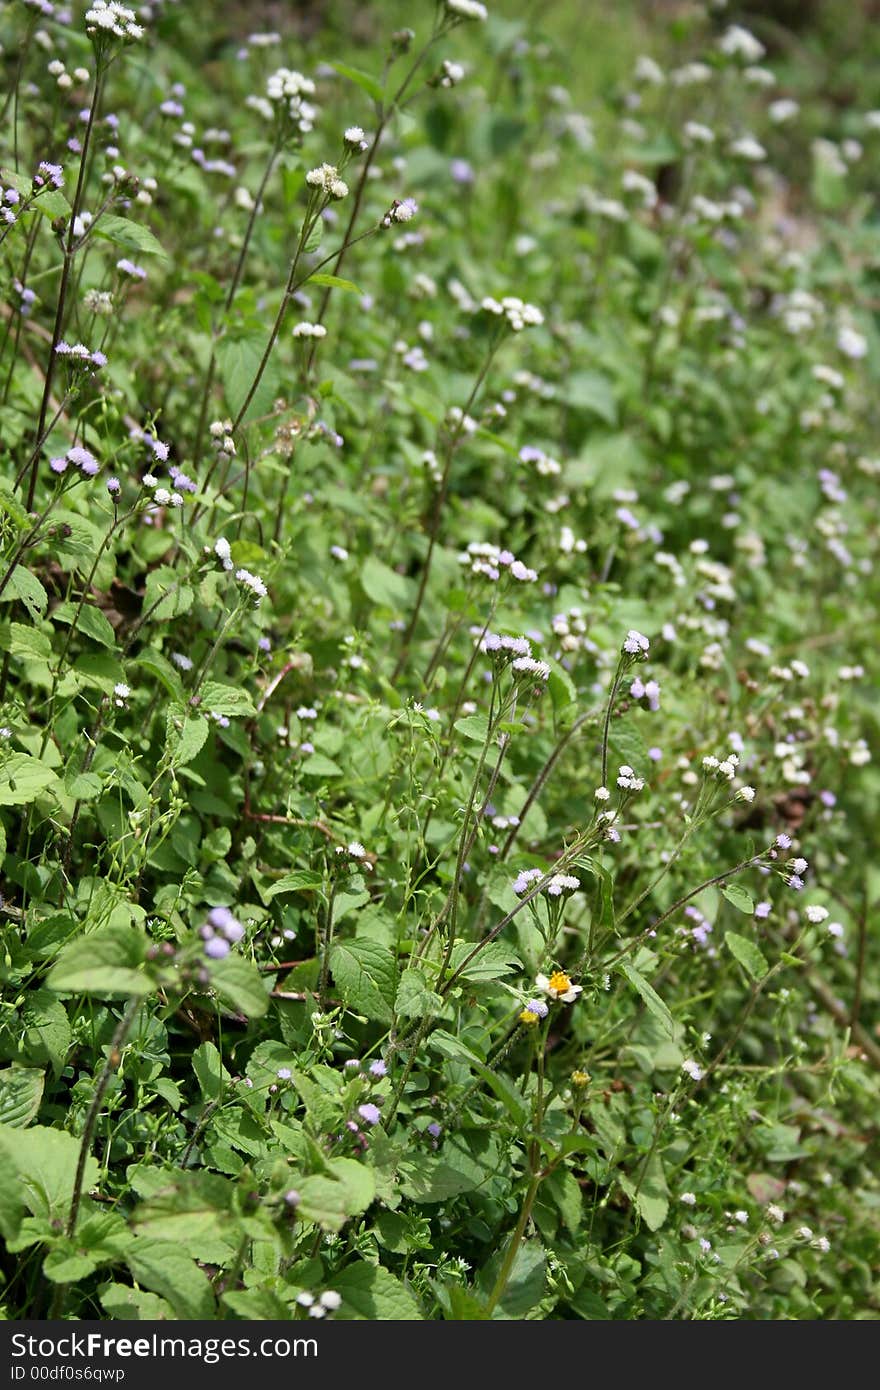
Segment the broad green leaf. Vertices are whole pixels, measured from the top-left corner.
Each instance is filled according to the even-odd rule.
[[[419,970],[412,968],[407,968],[401,973],[394,1004],[395,1013],[401,1017],[420,1018],[435,1014],[442,1006],[443,1002],[440,996],[431,990]]]
[[[33,1125],[24,1129],[0,1125],[0,1158],[6,1153],[18,1172],[23,1201],[33,1214],[52,1220],[65,1221],[68,1215],[80,1149],[80,1139],[60,1129]],[[83,1190],[87,1191],[96,1183],[99,1164],[89,1156],[85,1165]]]
[[[207,1276],[195,1261],[172,1244],[144,1237],[137,1237],[129,1245],[125,1257],[130,1270],[137,1282],[166,1299],[179,1319],[212,1319],[214,1315],[214,1299]]]
[[[638,1187],[635,1181],[625,1176],[620,1178],[620,1185],[634,1203],[641,1218],[650,1231],[656,1231],[663,1225],[668,1214],[669,1203],[666,1182],[661,1160],[656,1155],[649,1163]]]
[[[546,1258],[543,1246],[538,1239],[533,1238],[519,1244],[506,1286],[493,1315],[497,1318],[521,1318],[535,1307],[543,1297],[546,1279]],[[500,1247],[479,1276],[479,1285],[487,1296],[495,1285],[502,1261],[507,1252],[509,1236],[505,1236],[500,1243]]]
[[[380,1023],[389,1024],[393,1021],[393,1007],[397,983],[397,963],[394,954],[388,947],[368,938],[359,938],[352,941],[335,941],[330,950],[330,965],[334,980],[347,1006],[354,1011]]]
[[[381,104],[384,96],[384,88],[378,79],[353,66],[339,62],[335,62],[330,65],[342,76],[347,78],[357,85],[375,101]]]
[[[229,411],[233,418],[237,417],[256,377],[267,344],[269,327],[263,332],[240,336],[229,336],[222,339],[217,346],[217,359]],[[278,393],[279,379],[277,365],[270,359],[248,409],[245,419],[258,417],[267,413]]]
[[[54,787],[58,780],[56,773],[38,758],[22,753],[14,753],[5,759],[0,766],[0,805],[23,805],[34,801],[39,796],[50,788]]]
[[[362,1214],[375,1198],[375,1179],[372,1169],[365,1164],[352,1159],[341,1158],[330,1161],[326,1172],[306,1177],[296,1185],[301,1198],[297,1210],[298,1217],[315,1223],[325,1230],[339,1231],[351,1217]]]
[[[117,645],[115,632],[109,621],[101,610],[90,604],[84,604],[77,612],[77,604],[66,602],[57,606],[51,614],[52,620],[71,625],[75,622],[77,630],[103,646],[115,650]]]
[[[48,594],[40,581],[24,566],[19,564],[14,568],[4,591],[0,596],[0,602],[21,601],[35,620],[40,618],[46,611],[48,604]]]
[[[30,1124],[38,1112],[44,1089],[44,1072],[38,1069],[14,1065],[0,1071],[0,1124],[13,1128],[24,1128]]]
[[[298,891],[309,891],[321,889],[323,881],[321,874],[311,870],[294,870],[275,882],[264,893],[264,898],[268,900],[282,893]]]
[[[673,1018],[669,1010],[660,997],[640,972],[628,962],[624,960],[619,963],[618,970],[628,981],[639,994],[649,1011],[657,1018],[668,1037],[675,1038],[675,1026]]]
[[[617,419],[617,406],[613,385],[609,378],[598,372],[587,370],[580,370],[569,374],[565,380],[565,397],[569,405],[578,410],[583,410],[597,416],[606,423],[613,426]]]
[[[196,715],[181,721],[183,727],[177,728],[178,721],[173,721],[168,742],[172,746],[171,763],[173,767],[181,767],[191,763],[201,750],[207,738],[209,730],[208,720],[202,716]]]
[[[333,1289],[341,1295],[343,1302],[335,1317],[394,1322],[405,1320],[421,1320],[423,1315],[415,1295],[393,1274],[381,1266],[359,1262],[347,1267],[333,1277]]]
[[[94,235],[110,240],[121,247],[133,253],[150,255],[169,260],[168,255],[154,234],[146,227],[129,219],[105,214],[94,224]]]
[[[465,737],[481,744],[487,742],[489,731],[489,722],[486,716],[476,715],[468,715],[457,720],[454,727],[461,734]]]
[[[359,295],[362,293],[358,286],[349,280],[341,278],[331,274],[319,273],[309,277],[309,284],[352,292]]]
[[[361,583],[365,593],[375,603],[396,612],[405,611],[410,604],[413,587],[412,581],[399,574],[374,556],[370,555],[365,560],[361,570]]]
[[[521,969],[522,963],[516,953],[501,941],[494,941],[483,947],[463,969],[457,979],[471,983],[490,982]],[[454,945],[450,960],[450,975],[456,971],[461,963],[466,960],[474,948],[474,942],[458,941]]]
[[[721,895],[734,907],[740,912],[750,915],[754,913],[754,901],[750,893],[739,885],[734,883],[721,888]]]
[[[48,636],[43,632],[30,625],[13,622],[10,626],[10,630],[8,650],[12,656],[47,661],[51,656],[52,649]]]
[[[766,959],[758,947],[752,941],[728,930],[725,934],[725,942],[731,953],[742,966],[753,980],[758,981],[766,975],[769,967]]]
[[[250,716],[256,713],[255,707],[248,691],[240,687],[229,685],[214,681],[206,681],[200,691],[200,707],[210,712],[223,716]]]
[[[112,997],[146,995],[154,988],[151,979],[140,969],[144,960],[146,939],[137,928],[122,926],[110,926],[78,937],[63,948],[46,981],[48,988],[57,992],[95,994]]]
[[[202,1095],[207,1100],[215,1100],[221,1095],[224,1085],[232,1079],[223,1064],[219,1051],[213,1043],[205,1042],[192,1053],[192,1066],[197,1078]]]
[[[211,964],[211,983],[221,1001],[248,1018],[258,1018],[264,1016],[268,1008],[268,996],[263,977],[253,963],[231,952],[227,957]]]

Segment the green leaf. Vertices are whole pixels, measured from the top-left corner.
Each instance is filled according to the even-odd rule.
[[[489,732],[489,722],[487,716],[475,715],[469,715],[458,719],[455,724],[455,730],[465,737],[481,744],[486,743]]]
[[[131,252],[155,256],[166,260],[170,258],[154,234],[146,227],[129,219],[105,214],[94,225],[94,235],[107,239]]]
[[[200,1045],[192,1055],[192,1064],[203,1096],[207,1101],[216,1100],[222,1093],[224,1085],[232,1079],[223,1065],[219,1051],[213,1043],[207,1042]]]
[[[546,1278],[546,1256],[540,1241],[534,1238],[520,1243],[504,1291],[493,1316],[519,1319],[536,1307],[543,1297]],[[490,1293],[496,1281],[507,1247],[506,1239],[487,1266],[480,1272],[479,1283],[486,1294]]]
[[[119,925],[106,927],[78,937],[63,948],[46,981],[47,987],[55,992],[94,994],[112,997],[148,995],[153,987],[152,981],[140,968],[144,962],[145,939],[138,929]]]
[[[365,593],[376,604],[396,612],[404,611],[409,605],[413,586],[412,581],[402,576],[372,555],[367,557],[361,569],[360,580]]]
[[[242,688],[213,681],[206,681],[200,691],[201,698],[200,703],[202,708],[222,716],[250,716],[255,714],[256,710],[250,694]]]
[[[340,75],[345,77],[357,85],[377,103],[382,103],[384,96],[384,89],[379,80],[357,68],[340,62],[330,64]]]
[[[46,611],[48,604],[48,594],[40,581],[28,569],[21,565],[16,565],[12,573],[4,591],[0,596],[0,602],[21,601],[35,620],[39,619]]]
[[[442,1006],[443,1002],[441,997],[430,989],[421,973],[415,968],[407,968],[401,973],[394,1004],[395,1013],[400,1017],[421,1018],[434,1015]]]
[[[388,947],[367,937],[354,940],[333,942],[330,953],[330,967],[337,986],[347,1006],[354,1011],[380,1023],[389,1024],[393,1021],[393,1007],[397,983],[397,962],[394,954]]]
[[[23,805],[33,802],[39,796],[57,783],[58,779],[56,773],[37,758],[23,753],[14,753],[4,760],[0,769],[0,805]]]
[[[77,630],[103,646],[115,650],[117,645],[115,632],[109,621],[101,610],[90,604],[84,604],[77,613],[77,605],[69,602],[65,602],[58,605],[52,612],[52,620],[71,625],[75,622]]]
[[[576,409],[586,411],[597,416],[612,427],[617,421],[617,407],[613,385],[610,379],[598,372],[587,370],[580,370],[567,375],[565,386],[565,397],[570,405]]]
[[[742,966],[753,980],[757,981],[763,978],[769,969],[768,962],[758,947],[748,939],[728,930],[725,934],[725,942],[731,953]]]
[[[619,963],[618,970],[629,982],[641,997],[647,1008],[661,1024],[663,1030],[669,1038],[675,1038],[675,1024],[671,1013],[658,994],[640,972],[628,962],[624,960]]]
[[[125,1257],[131,1273],[138,1282],[167,1300],[178,1318],[191,1320],[212,1319],[214,1315],[214,1299],[207,1276],[192,1258],[181,1252],[175,1245],[145,1237],[137,1237],[128,1247]]]
[[[474,983],[492,981],[521,969],[522,961],[510,947],[499,941],[494,941],[483,947],[475,957],[464,968],[458,976],[459,980]],[[474,948],[474,942],[458,941],[454,945],[450,960],[450,975],[456,971],[460,963],[466,959]]]
[[[227,957],[211,964],[211,983],[219,998],[236,1012],[248,1018],[256,1018],[264,1016],[268,1008],[268,997],[263,978],[254,964],[238,955],[230,953]]]
[[[347,1267],[333,1277],[333,1288],[342,1296],[343,1302],[335,1317],[380,1321],[422,1320],[423,1315],[415,1297],[400,1280],[382,1266],[360,1262]]]
[[[181,584],[179,575],[171,566],[161,565],[149,573],[146,581],[143,604],[143,612],[149,614],[149,622],[163,622],[183,615],[191,608],[193,600],[193,591],[189,585]]]
[[[44,1086],[44,1072],[36,1068],[13,1066],[0,1071],[0,1124],[13,1128],[26,1128],[38,1113]]]
[[[173,750],[171,756],[171,765],[175,767],[185,766],[197,756],[206,741],[209,730],[208,719],[197,715],[183,721],[182,727],[178,729],[172,724],[169,740]]]
[[[721,889],[722,896],[734,907],[740,912],[750,915],[754,913],[754,901],[750,893],[738,884],[730,884]]]
[[[267,343],[268,331],[255,334],[225,337],[218,343],[216,355],[229,411],[234,418],[238,416],[258,371]],[[279,379],[277,366],[270,360],[244,418],[249,419],[267,414],[278,392]]]
[[[322,875],[312,870],[294,870],[275,882],[263,894],[264,898],[268,900],[282,893],[298,891],[310,891],[320,889],[323,883]]]
[[[8,649],[11,655],[29,660],[34,659],[48,662],[52,652],[51,644],[47,635],[33,626],[12,622],[10,628]]]
[[[24,1129],[0,1125],[0,1160],[5,1153],[18,1172],[22,1199],[32,1213],[50,1220],[67,1220],[80,1150],[80,1139],[62,1130],[35,1125]],[[83,1190],[87,1191],[96,1183],[99,1169],[96,1161],[89,1156],[85,1165]]]
[[[352,1159],[341,1158],[329,1161],[326,1172],[309,1176],[298,1183],[300,1202],[297,1208],[298,1218],[312,1221],[324,1230],[339,1231],[349,1219],[364,1212],[375,1198],[375,1179],[373,1171],[365,1164]]]
[[[636,1182],[625,1176],[620,1178],[620,1184],[624,1191],[633,1201],[640,1216],[649,1230],[656,1231],[663,1225],[668,1214],[668,1191],[661,1160],[655,1155],[648,1165],[640,1184],[636,1187]]]
[[[318,273],[309,277],[309,284],[338,289],[360,295],[362,292],[357,285],[349,280],[325,273]]]

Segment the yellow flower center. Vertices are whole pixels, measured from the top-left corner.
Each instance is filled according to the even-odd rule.
[[[571,981],[567,974],[561,971],[556,971],[550,977],[548,983],[548,988],[551,993],[556,996],[563,995],[569,991],[571,987]]]
[[[580,1089],[585,1088],[590,1084],[591,1079],[590,1074],[580,1070],[575,1070],[572,1074],[571,1079],[572,1083],[575,1087]]]
[[[531,1010],[525,1009],[519,1014],[519,1020],[523,1025],[530,1026],[536,1024],[538,1021],[539,1016]]]

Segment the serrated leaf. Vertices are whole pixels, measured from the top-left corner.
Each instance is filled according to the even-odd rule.
[[[171,759],[171,767],[181,767],[187,765],[197,756],[206,742],[209,730],[208,720],[202,716],[197,715],[184,720],[179,730],[172,724],[168,741],[172,748]]]
[[[48,662],[52,652],[51,644],[47,635],[33,626],[12,622],[10,625],[8,650],[13,657],[21,657],[27,660],[34,659]]]
[[[388,1024],[392,1023],[398,971],[395,955],[388,947],[367,937],[354,940],[333,942],[330,953],[330,968],[336,984],[347,1006],[354,1011],[380,1023]]]
[[[398,1278],[382,1266],[359,1262],[344,1269],[333,1277],[333,1287],[342,1297],[343,1302],[335,1317],[382,1321],[421,1320],[423,1315],[415,1297]]]
[[[137,929],[123,926],[111,926],[81,936],[67,944],[62,950],[46,981],[47,987],[57,992],[95,994],[113,997],[146,995],[153,989],[152,980],[139,968],[144,962],[145,939]]]
[[[521,969],[522,963],[519,957],[510,947],[499,941],[487,944],[462,971],[458,976],[459,980],[475,983],[492,981]],[[465,960],[474,948],[474,943],[465,941],[457,941],[453,948],[450,959],[450,975],[458,969],[459,963]]]
[[[628,981],[638,993],[648,1009],[660,1023],[663,1030],[669,1038],[675,1038],[675,1025],[672,1015],[663,1001],[643,975],[628,962],[624,960],[619,963],[618,970]]]
[[[33,1125],[24,1129],[0,1125],[0,1156],[5,1154],[18,1173],[21,1199],[33,1214],[52,1220],[65,1221],[68,1215],[80,1150],[80,1138],[58,1129]],[[98,1163],[90,1156],[86,1161],[83,1177],[85,1192],[97,1181]]]
[[[725,942],[730,952],[753,980],[758,981],[764,977],[769,969],[768,962],[758,947],[748,939],[728,930],[725,934]]]
[[[339,1231],[350,1218],[364,1212],[375,1198],[375,1179],[372,1169],[365,1164],[352,1159],[341,1158],[330,1161],[325,1172],[307,1177],[298,1183],[300,1199],[296,1212],[299,1218],[312,1221],[324,1230]]]
[[[298,891],[311,891],[321,889],[323,882],[321,874],[311,870],[294,870],[273,883],[263,894],[264,898],[268,900],[282,893]]]
[[[24,565],[16,565],[11,574],[4,591],[0,596],[0,602],[10,602],[18,600],[24,604],[33,619],[39,619],[46,611],[48,604],[48,594],[40,581]]]
[[[200,706],[206,710],[224,716],[250,716],[257,713],[249,692],[241,688],[214,681],[206,681],[200,691]]]
[[[38,758],[22,753],[14,753],[4,760],[0,768],[0,805],[23,805],[32,802],[58,782],[57,774]]]
[[[421,973],[413,968],[407,968],[401,973],[394,1004],[395,1013],[400,1017],[421,1018],[434,1015],[442,1006],[443,1002],[441,997],[430,989]]]
[[[44,1074],[42,1070],[28,1067],[13,1066],[0,1071],[0,1124],[13,1128],[24,1128],[32,1122],[38,1112],[44,1089]]]
[[[169,260],[168,254],[154,234],[146,227],[129,219],[105,214],[94,224],[94,235],[109,240],[127,250],[136,253],[150,255]]]
[[[174,1245],[144,1237],[137,1237],[130,1244],[124,1256],[133,1276],[139,1283],[166,1299],[179,1319],[212,1319],[214,1315],[214,1299],[207,1276],[194,1260],[177,1249]]]
[[[77,612],[77,605],[69,602],[63,602],[54,609],[51,616],[52,620],[70,625],[75,622],[77,632],[81,632],[104,647],[115,650],[117,645],[115,632],[109,621],[101,610],[90,604],[84,604]]]
[[[638,1186],[635,1181],[627,1177],[620,1177],[620,1184],[624,1191],[633,1201],[640,1216],[649,1230],[656,1231],[664,1224],[669,1210],[668,1192],[662,1163],[659,1157],[655,1155],[650,1162]]]

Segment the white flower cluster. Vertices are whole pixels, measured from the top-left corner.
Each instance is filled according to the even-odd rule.
[[[322,324],[300,321],[294,327],[291,335],[295,338],[305,338],[320,339],[325,337],[327,330]]]
[[[336,166],[325,163],[307,172],[305,181],[310,187],[321,189],[330,199],[339,200],[347,196],[349,191],[348,186],[340,177]]]
[[[712,755],[705,756],[702,760],[702,766],[705,771],[713,773],[720,778],[732,781],[736,775],[736,769],[739,763],[739,757],[735,752],[727,753],[726,758],[720,759]]]
[[[536,582],[538,578],[537,572],[516,558],[512,552],[501,548],[489,542],[470,542],[466,550],[458,555],[459,564],[469,566],[471,574],[486,577],[494,582],[500,579],[502,570],[507,569],[511,577],[519,582]]]
[[[261,599],[267,596],[268,590],[260,577],[243,568],[235,571],[235,580],[254,595],[254,607],[259,606]]]
[[[225,570],[230,571],[233,569],[233,562],[231,556],[231,550],[230,543],[224,537],[220,537],[215,543],[213,549],[216,556],[220,561]]]
[[[454,20],[471,20],[485,22],[488,17],[488,11],[485,5],[478,0],[445,0],[445,5],[447,12]]]
[[[547,881],[542,890],[552,897],[559,897],[564,893],[573,892],[580,888],[580,881],[576,876],[561,874],[555,874]],[[523,895],[534,885],[546,876],[540,868],[522,870],[512,884],[513,891],[519,896]]]
[[[281,67],[268,77],[266,85],[266,95],[274,113],[281,109],[301,135],[307,134],[312,131],[317,112],[316,107],[304,99],[315,95],[315,83],[298,71]]]
[[[514,296],[507,296],[499,301],[488,295],[481,302],[481,309],[498,317],[506,317],[508,324],[513,331],[518,332],[529,326],[540,326],[544,321],[543,314],[539,308]]]
[[[624,655],[634,656],[639,659],[646,659],[650,644],[648,638],[636,630],[629,630],[622,645],[622,651]]]
[[[751,64],[758,62],[764,55],[766,50],[763,44],[748,30],[741,26],[731,25],[724,33],[719,41],[719,48],[726,56],[740,58],[745,62]]]
[[[86,11],[85,22],[87,34],[94,36],[111,36],[126,40],[140,39],[144,33],[143,26],[137,23],[135,12],[116,0],[95,0],[91,7]]]
[[[621,765],[618,770],[617,785],[621,789],[634,792],[642,791],[645,785],[644,779],[636,776],[632,767],[628,765]]]

